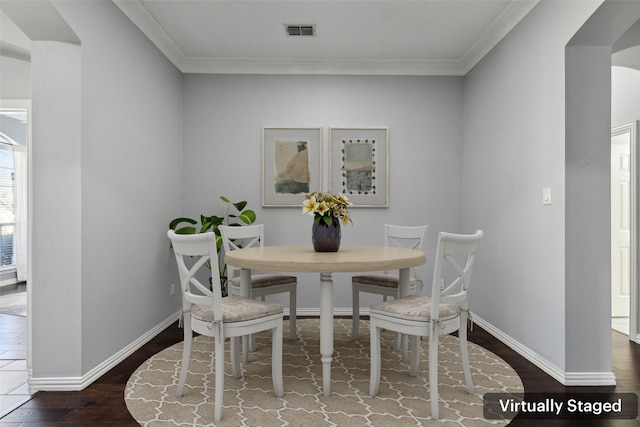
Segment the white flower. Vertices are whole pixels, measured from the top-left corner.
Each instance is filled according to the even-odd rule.
[[[303,202],[303,214],[307,214],[314,215],[316,221],[323,217],[331,217],[337,218],[345,225],[351,221],[348,211],[348,206],[352,206],[352,204],[344,194],[340,193],[337,195],[326,193],[313,192],[305,196],[305,200]],[[325,221],[330,221],[330,219],[326,218]]]
[[[308,198],[303,202],[303,214],[308,214],[312,215],[316,212],[317,206],[318,205],[314,196],[312,196]]]
[[[316,205],[315,213],[316,213],[322,216],[327,212],[331,209],[330,208],[326,201],[325,203],[324,201]]]

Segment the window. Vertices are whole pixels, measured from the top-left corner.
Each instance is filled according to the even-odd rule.
[[[15,188],[14,184],[15,173],[13,151],[12,145],[8,144],[4,141],[0,141],[0,268],[14,265],[14,250],[15,210]],[[0,139],[4,139],[0,134]]]

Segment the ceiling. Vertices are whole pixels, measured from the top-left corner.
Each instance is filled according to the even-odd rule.
[[[540,0],[287,0],[283,1],[263,0],[112,0],[125,14],[183,73],[290,74],[445,75],[464,75],[516,25]],[[286,25],[315,25],[315,35],[310,37],[288,36],[285,30]]]

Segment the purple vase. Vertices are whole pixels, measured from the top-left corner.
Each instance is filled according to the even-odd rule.
[[[339,250],[341,238],[341,232],[340,221],[336,218],[332,218],[332,223],[329,227],[322,219],[318,221],[314,221],[312,229],[312,241],[315,252],[336,252]]]

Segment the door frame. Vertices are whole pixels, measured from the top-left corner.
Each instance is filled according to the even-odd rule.
[[[639,233],[640,225],[638,216],[639,212],[638,207],[638,183],[638,167],[639,163],[638,152],[638,120],[613,127],[611,131],[611,137],[617,136],[626,133],[630,134],[630,167],[631,171],[630,182],[631,237],[630,248],[630,306],[629,329],[629,339],[640,344],[640,336],[638,333],[638,307],[640,303],[638,300],[639,295],[638,290],[638,265],[640,261],[638,257],[638,242],[640,237]]]
[[[31,280],[32,262],[32,159],[31,155],[32,149],[32,99],[0,99],[0,108],[21,109],[25,109],[27,113],[27,136],[26,140],[27,144],[27,209],[27,285],[26,289],[27,299],[26,361],[27,369],[30,372],[32,368],[32,319],[31,312],[32,286],[28,286]],[[28,380],[32,377],[29,372]]]

